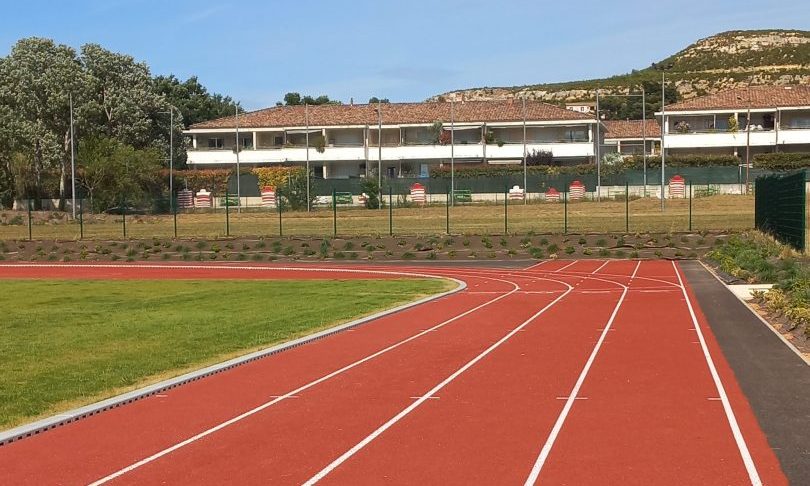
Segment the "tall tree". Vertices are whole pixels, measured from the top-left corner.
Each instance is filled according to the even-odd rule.
[[[236,103],[231,97],[209,92],[199,81],[197,77],[193,76],[182,82],[173,75],[155,77],[154,84],[156,92],[160,94],[182,114],[185,127],[205,121],[233,115]],[[239,111],[243,111],[240,105]]]
[[[5,105],[7,110],[0,112],[0,129],[8,140],[8,150],[23,153],[32,166],[30,171],[35,179],[35,198],[37,206],[42,195],[43,177],[46,170],[58,168],[60,172],[60,198],[64,206],[69,159],[69,97],[72,92],[80,98],[87,84],[87,79],[73,49],[64,45],[57,45],[51,39],[29,38],[17,42],[9,55],[0,65],[0,104]]]

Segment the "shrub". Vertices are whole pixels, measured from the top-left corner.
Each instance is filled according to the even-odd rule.
[[[766,154],[758,154],[754,156],[753,161],[754,167],[771,170],[778,171],[790,170],[806,168],[810,167],[810,153],[768,153]]]

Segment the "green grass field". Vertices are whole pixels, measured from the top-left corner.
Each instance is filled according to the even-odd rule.
[[[0,280],[0,308],[4,313],[0,327],[0,430],[39,417],[88,403],[208,364],[317,331],[342,322],[449,288],[450,282],[425,279],[398,280],[222,281],[137,281]]]
[[[568,232],[624,232],[629,215],[629,232],[676,232],[689,230],[689,200],[666,200],[666,210],[662,212],[659,199],[642,198],[625,205],[625,201],[577,202],[568,204]],[[717,195],[692,199],[692,230],[742,230],[754,228],[754,198],[750,196]],[[562,233],[565,228],[564,204],[560,203],[534,203],[526,205],[512,201],[508,207],[508,232],[513,233]],[[504,207],[502,202],[498,204],[459,205],[449,209],[450,229],[453,234],[499,234],[504,232]],[[447,223],[447,208],[443,205],[394,209],[391,216],[394,235],[445,234]],[[339,207],[337,213],[337,235],[387,235],[389,231],[389,211]],[[282,231],[285,236],[327,236],[333,234],[333,214],[331,208],[319,208],[312,212],[286,212],[282,214]],[[239,214],[231,208],[229,223],[230,236],[277,236],[279,232],[279,218],[276,210],[252,208]],[[178,236],[210,238],[226,235],[226,219],[224,210],[202,213],[194,212],[178,214]],[[173,237],[174,223],[171,215],[156,216],[131,216],[127,218],[127,238]],[[48,213],[37,214],[31,233],[34,239],[78,239],[80,234],[79,224],[64,219],[48,218]],[[84,237],[88,239],[120,238],[124,235],[121,216],[103,215],[84,215]],[[5,220],[23,224],[0,224],[0,239],[28,239],[27,213],[5,212]]]

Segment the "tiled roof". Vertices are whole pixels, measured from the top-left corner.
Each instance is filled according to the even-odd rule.
[[[454,118],[456,123],[479,122],[515,122],[523,120],[522,102],[516,101],[471,101],[454,103]],[[426,102],[424,103],[382,103],[382,116],[384,125],[399,124],[421,124],[439,121],[450,123],[451,102]],[[309,106],[309,126],[372,125],[378,125],[377,104],[362,104],[360,105],[323,105]],[[244,128],[305,127],[305,106],[282,106],[264,109],[239,115],[239,127]],[[575,121],[594,119],[590,116],[548,104],[532,101],[526,101],[526,119],[530,121],[570,120]],[[235,128],[235,117],[231,116],[192,125],[190,129]]]
[[[605,138],[614,139],[642,139],[644,135],[644,122],[641,120],[609,120],[602,123],[605,129]],[[661,128],[656,119],[648,119],[646,122],[646,136],[650,138],[660,138],[661,134]]]
[[[747,109],[749,106],[754,109],[783,107],[810,106],[810,86],[790,85],[792,86],[758,86],[747,88],[739,88],[697,98],[666,106],[666,112],[675,111],[713,110],[730,109]]]

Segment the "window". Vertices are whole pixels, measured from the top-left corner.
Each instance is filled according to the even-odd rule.
[[[241,147],[244,149],[252,149],[253,147],[253,141],[252,137],[244,137],[246,138],[242,138],[242,142]]]
[[[220,138],[209,138],[208,141],[208,148],[213,149],[220,149],[224,147],[224,139]]]
[[[280,146],[284,144],[284,137],[282,136],[275,136],[274,139],[274,145],[276,146]]]

